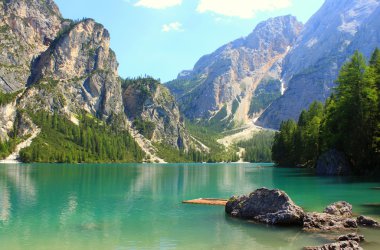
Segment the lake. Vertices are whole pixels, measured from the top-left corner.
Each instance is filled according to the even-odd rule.
[[[309,170],[272,168],[270,164],[166,164],[160,165],[138,164],[88,164],[84,165],[54,164],[20,164],[18,165],[0,165],[0,249],[126,249],[299,249],[307,245],[317,245],[329,242],[324,235],[303,232],[297,228],[276,227],[256,224],[228,217],[224,212],[224,207],[182,204],[183,200],[198,198],[227,198],[235,194],[245,194],[263,186],[285,190],[296,203],[308,211],[322,211],[328,204],[340,200],[349,201],[354,207],[354,213],[368,215],[380,220],[380,207],[364,206],[369,203],[380,203],[380,190],[370,189],[380,186],[379,182],[358,178],[314,177]],[[365,249],[380,249],[380,230],[360,229],[368,241],[362,245]]]

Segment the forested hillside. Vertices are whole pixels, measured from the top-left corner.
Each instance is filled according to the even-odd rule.
[[[302,112],[297,123],[292,120],[282,122],[280,132],[276,134],[272,152],[273,160],[280,166],[315,166],[317,159],[324,153],[333,148],[344,153],[351,165],[354,172],[359,174],[379,172],[380,167],[380,52],[377,48],[373,53],[368,63],[361,53],[355,52],[351,60],[342,67],[337,80],[337,86],[324,106],[320,103],[313,103],[308,111]]]

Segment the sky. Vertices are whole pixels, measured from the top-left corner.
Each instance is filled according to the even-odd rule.
[[[190,70],[201,56],[211,53],[221,46],[238,38],[248,36],[258,23],[272,17],[291,14],[297,17],[299,21],[305,23],[322,5],[325,0],[189,0],[55,0],[63,16],[75,20],[85,18],[92,18],[104,25],[111,33],[111,47],[116,53],[119,64],[119,75],[125,78],[148,75],[166,82],[176,78],[178,73],[184,70]]]

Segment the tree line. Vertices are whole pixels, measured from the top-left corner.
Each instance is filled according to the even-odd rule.
[[[314,167],[319,156],[331,149],[335,149],[344,153],[352,166],[352,170],[357,174],[380,173],[380,49],[375,49],[368,63],[362,54],[356,51],[350,60],[341,69],[337,81],[337,85],[332,94],[325,104],[314,102],[307,111],[302,112],[297,122],[290,120],[282,122],[280,131],[276,133],[272,149],[272,158],[280,166],[297,166]]]

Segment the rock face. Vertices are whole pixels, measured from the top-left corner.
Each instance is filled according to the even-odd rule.
[[[81,110],[86,110],[102,119],[107,118],[113,114],[118,114],[122,113],[122,105],[120,81],[118,77],[117,69],[118,65],[115,54],[110,48],[110,37],[108,31],[101,25],[95,22],[91,18],[77,23],[71,24],[57,39],[53,41],[49,48],[36,59],[32,67],[32,73],[29,79],[28,86],[30,86],[24,96],[27,105],[37,107],[46,107],[51,110],[56,110],[77,113]],[[38,98],[43,94],[44,98]]]
[[[180,104],[181,108],[186,116],[192,119],[199,118],[209,118],[215,116],[223,110],[223,114],[219,114],[221,119],[232,121],[247,121],[249,117],[250,104],[254,95],[255,90],[258,86],[267,84],[268,80],[275,79],[279,80],[282,67],[282,61],[293,45],[299,33],[302,28],[302,24],[297,21],[295,17],[289,16],[284,16],[270,19],[257,25],[253,32],[249,36],[234,41],[221,47],[211,54],[202,57],[195,65],[193,71],[185,71],[179,74],[177,79],[167,84],[168,87],[176,97]],[[280,96],[281,90],[279,86],[277,91]]]
[[[332,149],[321,155],[318,160],[316,166],[316,171],[317,175],[327,175],[331,176],[338,175],[349,175],[351,172],[351,165],[348,160],[344,153],[338,151],[334,149]]]
[[[303,109],[307,109],[314,100],[324,101],[330,95],[339,71],[341,67],[352,55],[355,50],[363,52],[368,58],[375,48],[380,46],[380,22],[379,18],[380,12],[380,1],[376,0],[367,1],[357,0],[344,0],[340,1],[330,0],[326,0],[324,4],[318,12],[307,22],[294,47],[284,60],[282,75],[284,81],[287,89],[283,96],[275,101],[264,113],[259,119],[257,123],[263,126],[273,128],[279,128],[281,121],[286,120],[291,118],[296,120]]]
[[[30,74],[30,65],[33,58],[37,56],[42,52],[46,50],[51,41],[54,39],[64,23],[58,8],[52,0],[35,1],[23,0],[0,1],[0,90],[4,92],[14,92],[24,87]]]
[[[358,217],[357,220],[358,225],[366,227],[379,227],[380,229],[380,224],[376,221],[374,219],[362,215]]]
[[[252,219],[259,222],[276,225],[298,225],[302,224],[304,213],[302,209],[294,203],[284,191],[278,190],[270,190],[265,188],[261,188],[253,192],[248,196],[234,197],[230,198],[226,205],[226,213],[236,217],[248,219]]]
[[[336,202],[326,207],[323,212],[328,214],[341,216],[346,217],[351,217],[352,215],[352,205],[347,202],[343,201],[338,201],[340,202]]]
[[[125,113],[131,121],[135,121],[137,119],[143,122],[147,122],[154,123],[154,128],[148,138],[154,142],[163,143],[179,149],[184,149],[186,150],[189,144],[189,137],[185,129],[184,123],[174,98],[166,87],[153,79],[147,78],[145,83],[131,83],[123,86],[122,95]]]

